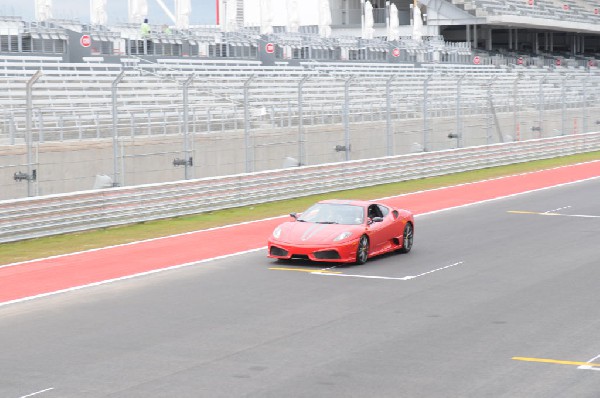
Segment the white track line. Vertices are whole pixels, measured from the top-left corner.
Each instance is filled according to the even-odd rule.
[[[546,212],[540,213],[541,212],[521,211],[508,211],[508,213],[515,214],[535,215],[542,216],[558,216],[562,217],[583,218],[600,218],[600,215],[582,215],[572,214],[550,213]]]
[[[278,216],[274,217],[228,225],[224,226],[215,227],[207,229],[183,233],[161,237],[153,238],[144,240],[121,244],[86,250],[42,258],[30,260],[8,264],[0,266],[0,268],[10,267],[14,266],[60,258],[100,251],[107,250],[115,248],[128,246],[167,239],[212,231],[240,226],[260,222],[275,220],[286,217],[287,216]]]
[[[547,187],[540,188],[508,195],[498,197],[462,205],[446,208],[425,213],[417,214],[415,217],[430,215],[451,210],[468,207],[472,206],[515,197],[522,195],[533,193],[575,184],[589,181],[593,180],[600,179],[600,176],[597,176],[566,183],[563,183]]]
[[[60,290],[22,298],[10,301],[0,303],[0,308],[7,305],[19,303],[36,299],[79,290],[87,288],[111,283],[140,277],[177,269],[200,264],[216,260],[224,259],[263,250],[266,250],[266,246],[264,247],[258,248],[232,254],[186,263],[144,272],[117,278],[97,282]]]
[[[450,268],[464,263],[461,261],[456,263],[446,266],[429,271],[418,275],[413,276],[397,277],[386,277],[378,276],[362,275],[346,274],[342,274],[324,273],[318,271],[310,274],[329,276],[348,277],[358,278],[373,279],[394,280],[398,280],[405,281],[415,279],[432,273]]]
[[[600,368],[586,365],[582,365],[577,368],[578,369],[585,370],[589,370],[600,371]],[[587,361],[587,363],[592,363],[599,358],[600,358],[600,355],[597,355],[597,356]]]
[[[53,388],[49,388],[33,393],[19,397],[20,398],[26,398],[30,397],[46,392],[53,390],[55,389]]]
[[[562,210],[568,209],[573,207],[569,205],[570,206],[566,206],[551,210],[549,210],[543,213],[556,213]]]
[[[563,166],[559,166],[547,169],[540,170],[521,173],[504,176],[464,183],[458,184],[451,186],[442,187],[426,190],[417,191],[395,196],[391,196],[378,199],[376,200],[381,200],[407,196],[414,194],[422,193],[432,191],[437,191],[452,188],[474,185],[487,182],[522,176],[555,170],[577,166],[596,163],[600,162],[600,160],[593,160],[595,161],[577,163],[575,164]]]

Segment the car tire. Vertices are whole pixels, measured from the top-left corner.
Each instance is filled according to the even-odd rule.
[[[355,263],[358,265],[361,265],[367,262],[368,258],[369,248],[369,241],[368,236],[364,235],[360,237],[357,250]]]
[[[404,228],[402,244],[403,242],[403,247],[398,250],[401,253],[406,253],[410,252],[411,249],[413,244],[414,236],[414,228],[412,224],[413,223],[407,222]]]

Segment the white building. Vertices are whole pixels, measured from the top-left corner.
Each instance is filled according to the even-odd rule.
[[[273,27],[286,27],[290,32],[290,20],[297,16],[300,26],[320,26],[323,18],[320,14],[324,12],[322,6],[323,0],[297,0],[298,7],[296,13],[291,5],[295,0],[219,0],[219,24],[224,24],[226,19],[231,21],[235,19],[237,26],[252,27],[261,27],[261,7],[270,7]],[[363,12],[365,0],[329,0],[332,37],[347,36],[361,36],[363,32]],[[412,8],[413,0],[370,0],[373,8],[374,37],[386,36],[388,32],[388,17],[389,9],[387,3],[396,5],[398,22],[398,32],[400,36],[412,36]],[[425,21],[422,32],[426,36],[434,36],[439,34],[438,26],[428,25]],[[225,15],[232,12],[232,5],[236,10],[236,15]],[[421,5],[421,10],[426,9],[425,5]]]

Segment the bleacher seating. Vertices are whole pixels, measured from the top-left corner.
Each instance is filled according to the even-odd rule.
[[[33,86],[34,132],[40,141],[100,138],[110,138],[112,133],[112,83],[123,69],[126,73],[118,86],[119,136],[129,136],[179,133],[182,119],[182,82],[193,73],[194,79],[188,94],[193,132],[201,133],[241,129],[244,121],[244,84],[249,83],[248,100],[251,121],[254,127],[267,126],[273,128],[290,126],[297,121],[299,86],[304,81],[302,91],[306,124],[340,123],[344,118],[345,83],[349,82],[349,114],[353,122],[381,119],[387,107],[385,94],[388,81],[393,95],[392,104],[395,118],[422,118],[424,95],[428,98],[427,110],[433,115],[451,115],[455,112],[458,80],[468,75],[461,88],[461,106],[464,114],[485,114],[488,110],[490,97],[488,89],[493,89],[493,103],[497,110],[509,111],[515,102],[514,82],[518,81],[518,100],[524,109],[536,109],[542,99],[553,106],[560,103],[565,75],[574,83],[567,85],[564,101],[570,104],[580,101],[583,84],[599,85],[600,75],[597,69],[565,68],[552,70],[547,68],[501,68],[490,65],[412,64],[341,63],[337,62],[309,63],[298,66],[266,66],[250,61],[233,62],[162,59],[155,63],[126,61],[122,64],[89,63],[69,64],[52,59],[23,60],[0,57],[0,99],[4,123],[0,124],[0,136],[14,142],[24,136],[26,83],[36,70],[43,70],[43,77]],[[538,98],[541,84],[546,99]],[[424,84],[427,79],[427,94]]]
[[[600,16],[594,12],[599,6],[592,1],[584,0],[508,0],[504,1],[500,0],[450,0],[454,4],[478,17],[506,15],[512,15],[525,17],[537,20],[542,28],[544,24],[544,20],[567,21],[591,24],[600,24]]]

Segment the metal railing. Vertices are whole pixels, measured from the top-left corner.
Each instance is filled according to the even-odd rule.
[[[312,68],[245,68],[243,74],[225,69],[216,72],[208,66],[203,69],[155,65],[158,77],[147,74],[153,69],[128,70],[120,77],[112,73],[93,77],[102,81],[93,84],[88,78],[51,75],[45,72],[30,88],[31,103],[27,106],[27,83],[33,76],[21,75],[18,85],[10,78],[0,80],[8,89],[0,93],[0,185],[0,200],[85,190],[93,187],[97,175],[111,175],[113,184],[122,186],[175,181],[184,178],[206,177],[278,169],[290,159],[302,166],[437,150],[591,132],[598,124],[600,75],[597,70],[569,69],[551,71],[535,68],[509,69],[452,65],[404,66],[322,63]],[[197,73],[191,86],[183,84],[193,73]]]
[[[301,167],[220,177],[99,190],[4,201],[0,201],[0,243],[154,220],[317,194],[435,176],[484,168],[600,150],[600,132],[448,150]]]

